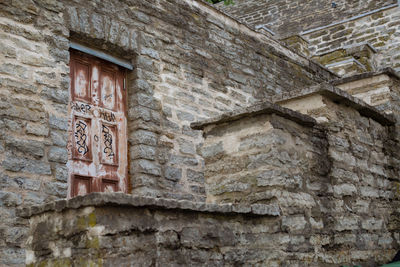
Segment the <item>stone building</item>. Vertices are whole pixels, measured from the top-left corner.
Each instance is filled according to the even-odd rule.
[[[59,266],[205,266],[332,266],[351,265],[374,266],[389,262],[399,249],[400,236],[399,213],[399,92],[400,88],[399,7],[397,1],[296,1],[237,0],[234,6],[216,8],[200,0],[61,0],[8,0],[0,2],[0,256],[0,265]]]

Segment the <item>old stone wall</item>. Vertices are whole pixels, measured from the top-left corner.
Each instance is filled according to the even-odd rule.
[[[67,201],[59,201],[43,209],[30,210],[26,215],[34,215],[31,220],[31,229],[27,254],[27,266],[99,266],[153,266],[157,265],[176,266],[199,266],[244,265],[248,264],[260,266],[271,263],[267,266],[279,266],[280,262],[289,264],[295,260],[282,260],[281,255],[289,245],[289,241],[282,238],[279,232],[280,225],[276,218],[276,212],[263,212],[262,205],[256,205],[254,212],[248,207],[244,209],[234,205],[214,205],[184,201],[135,197],[127,195],[97,193]],[[286,255],[295,255],[289,250]]]
[[[282,119],[281,111],[267,106],[268,110],[263,112],[279,115],[259,115],[266,109],[253,110],[244,115],[233,114],[231,122],[223,116],[221,120],[207,121],[205,125],[205,146],[202,152],[205,159],[205,177],[208,196],[207,200],[214,203],[234,203],[249,204],[260,203],[279,206],[281,213],[281,230],[290,232],[289,241],[300,240],[291,248],[298,252],[297,258],[303,252],[318,251],[315,261],[321,266],[328,264],[349,264],[365,266],[375,266],[389,261],[399,248],[399,226],[397,222],[399,198],[397,190],[399,170],[397,166],[399,143],[393,120],[389,117],[342,91],[328,86],[279,103],[284,106],[311,116],[319,123],[315,126],[302,126],[303,122],[296,117]]]
[[[307,1],[299,0],[243,0],[237,0],[234,5],[226,6],[220,3],[219,7],[226,12],[252,25],[265,25],[279,36],[284,37],[297,34],[303,31],[323,26],[355,16],[396,3],[396,0],[370,0],[366,1],[352,0],[341,0],[331,1],[311,0]],[[331,5],[335,2],[335,8]]]
[[[373,60],[375,66],[374,70],[378,70],[387,67],[391,67],[397,71],[400,71],[400,53],[398,32],[400,29],[399,19],[400,15],[400,10],[399,6],[388,9],[351,21],[302,35],[309,43],[309,49],[312,55],[322,57],[328,54],[330,58],[319,60],[321,64],[325,65],[336,58],[343,59],[343,55],[334,55],[331,53],[342,49],[358,46],[367,43],[373,46],[376,50],[377,54]]]
[[[196,153],[196,146],[202,142],[201,133],[188,127],[191,122],[250,104],[260,98],[311,85],[335,76],[308,60],[291,52],[269,37],[251,30],[200,1],[86,1],[72,0],[56,1],[46,0],[40,1],[22,0],[18,1],[1,1],[0,6],[0,210],[1,217],[0,232],[3,237],[0,241],[0,264],[10,265],[23,263],[27,221],[15,218],[15,208],[23,204],[36,204],[66,197],[68,173],[66,169],[68,125],[67,116],[69,100],[69,50],[70,40],[132,62],[135,68],[128,73],[128,131],[130,167],[131,194],[205,201],[205,196],[202,158]]]
[[[334,83],[337,87],[345,91],[355,97],[361,99],[368,104],[388,114],[393,114],[398,120],[400,113],[399,107],[400,105],[400,100],[399,96],[400,92],[400,78],[393,70],[387,69],[382,71],[365,73],[342,79],[337,79]]]
[[[220,8],[229,14],[254,26],[263,25],[276,32],[276,38],[280,39],[288,46],[302,54],[308,56],[341,76],[350,76],[354,74],[378,70],[389,67],[399,71],[399,62],[400,52],[398,34],[400,9],[397,1],[290,1],[237,1],[237,5],[225,6],[221,5]],[[372,45],[372,52],[364,51],[354,51],[366,44]],[[336,8],[332,8],[332,3],[336,3]]]
[[[301,205],[309,206],[298,199],[310,199],[303,187],[305,178],[310,176],[314,165],[321,164],[317,159],[322,152],[314,144],[312,139],[315,121],[306,117],[298,118],[301,124],[279,115],[266,113],[216,125],[211,124],[204,130],[205,140],[201,153],[205,161],[205,177],[207,197],[207,202],[214,203],[264,203],[279,204],[282,210],[295,207],[301,209]]]
[[[205,159],[205,178],[208,203],[137,197],[121,194],[96,194],[23,209],[18,214],[30,218],[31,227],[27,253],[27,263],[31,266],[66,264],[104,266],[129,264],[136,266],[164,264],[169,265],[205,265],[306,266],[341,266],[346,265],[377,266],[390,261],[398,250],[400,239],[398,216],[399,195],[398,184],[399,143],[393,132],[393,119],[340,90],[328,86],[320,88],[313,88],[293,99],[283,100],[280,104],[301,111],[305,115],[268,103],[253,106],[193,124],[196,129],[204,128],[205,142],[201,152]]]

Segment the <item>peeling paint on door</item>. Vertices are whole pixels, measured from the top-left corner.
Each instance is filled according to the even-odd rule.
[[[68,142],[69,154],[69,159],[67,164],[69,173],[69,184],[68,197],[87,194],[91,192],[114,192],[118,191],[127,192],[127,143],[126,92],[124,88],[125,70],[116,65],[71,49],[70,66],[71,86],[70,91],[69,120],[69,138]]]

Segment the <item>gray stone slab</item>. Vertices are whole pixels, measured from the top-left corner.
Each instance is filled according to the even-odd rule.
[[[352,96],[346,92],[328,83],[322,83],[322,84],[303,89],[298,92],[295,96],[291,96],[286,98],[278,99],[273,102],[279,103],[298,98],[301,98],[306,96],[311,95],[319,94],[326,97],[334,102],[346,105],[358,111],[362,115],[366,117],[370,118],[378,122],[383,125],[394,125],[396,121],[394,116],[382,112],[358,98]]]
[[[247,117],[251,117],[263,114],[275,114],[298,123],[305,126],[312,126],[316,124],[316,121],[311,117],[307,115],[302,114],[296,111],[282,107],[276,104],[269,102],[261,102],[252,106],[244,108],[237,109],[233,111],[225,113],[214,118],[208,119],[198,122],[191,123],[191,127],[194,129],[199,130],[209,125],[218,124],[235,121]]]
[[[263,216],[280,216],[279,207],[272,207],[269,205],[259,204],[246,207],[241,204],[207,204],[199,202],[195,202],[184,200],[144,197],[133,196],[129,194],[119,193],[93,193],[83,196],[78,196],[69,200],[64,199],[39,205],[27,206],[20,207],[17,211],[17,215],[21,217],[26,218],[46,212],[50,212],[54,211],[59,212],[69,209],[76,209],[89,206],[121,206],[142,207],[152,209],[168,209],[181,210],[210,213],[231,214],[247,214]]]

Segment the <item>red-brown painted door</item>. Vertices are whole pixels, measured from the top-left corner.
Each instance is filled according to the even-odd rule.
[[[70,62],[70,74],[71,80],[69,114],[69,159],[67,165],[69,173],[69,184],[68,197],[87,194],[91,192],[114,192],[118,191],[127,192],[128,185],[127,180],[127,135],[126,102],[125,77],[125,70],[116,65],[71,49]]]

